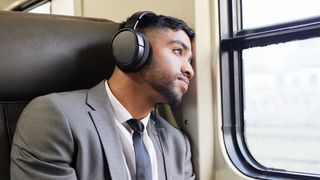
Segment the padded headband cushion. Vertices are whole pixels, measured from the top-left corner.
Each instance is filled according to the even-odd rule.
[[[141,12],[137,12],[132,15],[126,22],[124,26],[124,28],[128,28],[131,29],[136,30],[137,27],[141,19],[146,16],[156,16],[156,14],[150,11],[139,11]]]

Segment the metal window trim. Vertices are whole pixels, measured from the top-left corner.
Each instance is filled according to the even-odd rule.
[[[226,38],[222,40],[222,50],[241,50],[253,47],[262,46],[266,46],[272,44],[288,42],[290,41],[306,39],[320,36],[320,17],[314,17],[307,19],[274,25],[260,28],[244,30],[238,31],[234,37]]]

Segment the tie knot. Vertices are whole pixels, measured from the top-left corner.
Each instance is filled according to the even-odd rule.
[[[144,128],[144,126],[142,122],[138,120],[134,119],[131,119],[127,121],[128,124],[134,131],[143,132]]]

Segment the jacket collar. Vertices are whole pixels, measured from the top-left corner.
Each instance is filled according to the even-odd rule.
[[[88,112],[92,120],[95,125],[97,131],[107,160],[110,173],[111,179],[124,180],[128,179],[126,171],[125,159],[124,158],[119,135],[116,125],[114,121],[114,114],[112,110],[110,101],[106,92],[104,80],[97,85],[89,90],[87,96],[86,103],[92,110]],[[164,119],[154,113],[151,113],[150,120],[148,128],[149,133],[152,135],[153,142],[155,147],[159,149],[163,158],[164,163],[160,167],[165,167],[164,171],[166,179],[169,179],[170,171],[170,164],[169,164],[171,157],[169,151],[167,140],[167,135],[164,127]]]
[[[156,148],[160,151],[157,151],[162,159],[158,159],[158,165],[164,173],[162,180],[163,179],[169,180],[170,178],[171,171],[170,167],[170,163],[169,163],[172,158],[171,154],[169,153],[169,149],[167,139],[167,135],[166,131],[164,127],[164,122],[165,120],[154,112],[152,112],[150,118],[149,125],[148,129],[150,137],[152,140],[155,148]],[[162,166],[163,167],[165,168],[163,170]]]
[[[98,133],[102,146],[107,160],[110,173],[111,179],[124,180],[128,179],[126,171],[125,161],[120,141],[120,137],[114,120],[114,115],[105,89],[104,80],[97,85],[88,91],[86,103],[92,110],[88,112],[92,120]]]

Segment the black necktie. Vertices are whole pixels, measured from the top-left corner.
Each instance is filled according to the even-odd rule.
[[[127,121],[128,125],[134,130],[133,137],[133,142],[135,154],[136,164],[136,180],[148,180],[152,179],[152,171],[150,158],[147,150],[144,144],[143,139],[143,133],[144,127],[143,123],[138,120],[132,119],[131,119]]]

